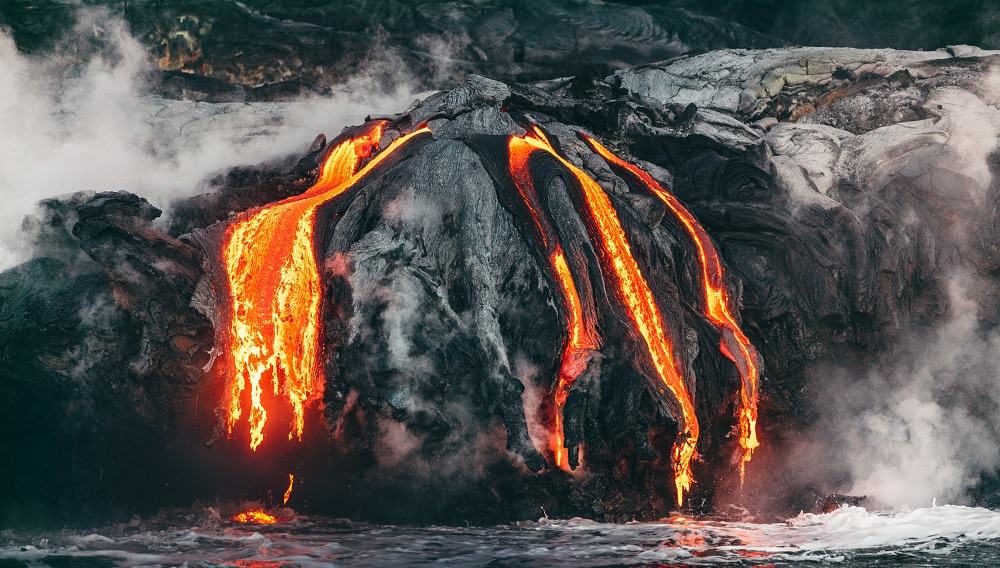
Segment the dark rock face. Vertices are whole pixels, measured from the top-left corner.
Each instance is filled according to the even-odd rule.
[[[171,424],[195,391],[206,356],[199,347],[211,342],[211,331],[204,319],[186,307],[198,276],[198,252],[149,225],[161,212],[139,197],[123,192],[78,195],[41,203],[39,215],[25,222],[38,234],[39,257],[2,274],[3,368],[2,372],[4,452],[17,467],[4,467],[3,482],[12,487],[12,496],[5,498],[4,517],[32,522],[56,513],[69,516],[102,515],[115,508],[113,498],[142,501],[149,491],[162,491],[167,469],[137,470],[133,457],[147,454],[152,446],[173,435]]]
[[[308,91],[319,92],[370,65],[385,54],[429,88],[452,85],[469,73],[517,81],[586,74],[601,76],[614,69],[723,48],[757,48],[804,45],[932,50],[944,45],[970,44],[990,48],[1000,48],[1000,39],[993,26],[998,8],[986,0],[968,0],[948,4],[927,0],[907,0],[884,6],[858,0],[826,0],[805,6],[793,0],[722,1],[686,0],[620,0],[613,2],[566,0],[481,2],[428,0],[405,2],[327,0],[320,2],[262,0],[232,1],[92,0],[9,0],[0,7],[0,24],[12,30],[19,47],[29,52],[47,49],[72,28],[79,6],[103,8],[123,18],[151,52],[161,72],[160,92],[166,96],[208,100],[277,100]]]
[[[316,3],[260,1],[234,2],[227,0],[169,2],[146,0],[127,2],[90,2],[124,18],[136,36],[148,47],[162,73],[160,92],[168,96],[210,100],[276,100],[309,91],[320,92],[360,72],[373,72],[373,61],[390,60],[389,79],[395,79],[401,69],[426,89],[453,84],[472,72],[502,79],[528,80],[588,72],[603,75],[615,69],[688,53],[728,47],[769,47],[783,45],[779,40],[718,19],[680,9],[555,0],[532,2],[506,0],[502,2],[440,1],[400,2],[334,0]],[[24,2],[17,0],[0,8],[0,21],[12,27],[20,44],[28,49],[42,47],[72,25],[75,3],[58,0]]]
[[[726,0],[710,3],[697,0],[673,0],[670,5],[697,10],[709,15],[744,25],[761,32],[779,36],[793,44],[874,48],[890,46],[898,49],[931,50],[942,45],[964,43],[995,49],[1000,46],[995,28],[990,23],[995,19],[997,6],[986,0],[969,0],[948,4],[922,0],[903,0],[889,4],[874,4],[858,0],[820,0],[806,5],[792,0]],[[651,0],[626,0],[631,4],[662,4]]]
[[[38,515],[72,518],[84,506],[123,509],[263,493],[293,467],[308,483],[299,490],[322,511],[375,520],[457,522],[577,515],[615,520],[662,516],[672,505],[668,452],[676,432],[676,418],[650,385],[642,353],[600,266],[580,208],[579,187],[552,159],[533,162],[532,173],[604,339],[565,408],[567,440],[584,445],[584,463],[573,477],[547,465],[539,451],[540,404],[553,385],[564,339],[564,308],[510,186],[504,143],[538,122],[566,158],[586,171],[608,192],[667,322],[703,427],[692,507],[739,501],[730,460],[737,370],[719,351],[719,334],[702,313],[697,267],[691,243],[659,203],[617,174],[576,136],[584,128],[644,167],[673,190],[709,231],[727,267],[733,301],[764,362],[760,449],[748,473],[748,491],[767,491],[783,498],[772,510],[812,506],[808,491],[790,484],[775,467],[788,432],[809,419],[808,373],[819,362],[849,358],[864,366],[912,322],[933,323],[949,308],[942,277],[959,268],[994,278],[998,270],[997,197],[986,161],[1000,121],[984,86],[994,55],[812,49],[723,51],[615,73],[601,80],[590,77],[511,85],[474,76],[453,91],[438,93],[393,118],[384,143],[424,122],[434,131],[323,210],[325,392],[323,413],[313,410],[303,444],[275,443],[266,455],[248,456],[244,441],[218,438],[220,302],[225,301],[218,259],[221,233],[230,214],[304,190],[327,146],[323,137],[301,161],[249,171],[253,184],[234,173],[230,187],[174,205],[169,229],[155,223],[159,210],[127,193],[77,195],[47,203],[30,224],[38,236],[38,258],[0,275],[0,390],[0,415],[15,436],[11,452],[30,467],[6,468],[4,517],[15,523]],[[995,291],[987,286],[980,301],[994,307]]]

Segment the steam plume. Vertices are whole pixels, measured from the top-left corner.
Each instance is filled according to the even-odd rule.
[[[81,190],[128,190],[144,196],[163,209],[171,199],[199,191],[199,182],[212,172],[238,165],[255,163],[303,150],[319,131],[334,136],[346,125],[361,122],[367,114],[400,109],[413,100],[415,83],[390,54],[372,60],[364,75],[349,78],[327,98],[304,98],[290,103],[212,104],[165,100],[154,96],[150,79],[154,68],[143,46],[130,34],[125,23],[101,9],[81,9],[73,33],[47,55],[31,56],[19,53],[10,33],[0,29],[0,119],[5,135],[0,141],[0,242],[0,270],[25,259],[30,253],[17,229],[22,218],[39,199]]]

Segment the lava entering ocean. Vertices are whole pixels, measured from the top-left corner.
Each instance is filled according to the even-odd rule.
[[[230,436],[242,415],[244,391],[249,383],[249,409],[250,448],[255,451],[265,438],[264,429],[268,414],[263,383],[269,378],[275,400],[283,393],[292,407],[293,421],[288,436],[302,438],[305,405],[322,397],[324,378],[320,360],[320,304],[322,293],[315,244],[316,213],[320,207],[351,188],[381,162],[415,137],[429,131],[425,126],[398,138],[359,169],[359,165],[377,150],[385,122],[372,122],[360,135],[345,140],[333,148],[323,164],[318,180],[303,193],[243,214],[230,227],[222,250],[232,305],[227,354],[230,372],[226,392],[226,426]]]
[[[552,394],[553,420],[553,430],[549,444],[556,466],[565,469],[574,468],[578,460],[577,456],[570,456],[564,443],[563,410],[573,383],[586,368],[588,353],[600,347],[593,319],[585,317],[578,292],[562,245],[558,242],[549,220],[542,210],[528,164],[537,147],[525,138],[511,137],[508,141],[509,168],[514,184],[522,198],[533,220],[539,241],[547,256],[552,274],[559,287],[567,317],[567,336],[557,380]]]
[[[602,268],[615,288],[619,299],[626,309],[627,314],[645,345],[650,361],[660,383],[657,389],[663,396],[668,392],[680,408],[679,430],[672,452],[677,505],[683,505],[684,496],[693,482],[691,462],[695,455],[700,431],[693,400],[673,353],[673,345],[662,315],[651,290],[636,261],[616,210],[604,190],[585,172],[561,156],[552,146],[538,126],[524,136],[515,138],[522,141],[510,144],[520,154],[525,151],[520,149],[521,143],[551,155],[574,177],[580,188],[590,221],[588,224],[592,238],[598,245]]]
[[[282,393],[291,406],[293,419],[288,437],[302,439],[305,405],[320,398],[324,388],[320,338],[321,281],[317,259],[315,227],[318,209],[355,185],[377,165],[416,136],[430,131],[425,126],[396,139],[381,152],[376,153],[386,122],[376,120],[359,134],[336,144],[324,162],[318,180],[303,193],[243,214],[229,228],[222,251],[232,304],[229,331],[229,376],[225,401],[227,430],[231,435],[244,410],[245,392],[249,384],[249,413],[250,447],[255,451],[263,441],[268,399],[277,400]],[[548,444],[555,466],[569,471],[578,465],[582,449],[566,447],[563,412],[573,385],[588,366],[592,352],[599,350],[601,341],[594,312],[584,308],[567,254],[540,200],[529,163],[534,155],[550,155],[571,175],[579,189],[588,233],[598,252],[601,269],[645,350],[661,399],[677,412],[678,431],[671,454],[677,505],[681,505],[694,480],[690,462],[695,458],[700,430],[692,396],[676,358],[670,331],[650,286],[640,268],[613,203],[597,182],[556,150],[537,125],[527,135],[507,137],[508,173],[529,215],[533,234],[541,247],[564,310],[566,331],[559,371],[551,393],[552,431]],[[645,171],[621,159],[591,137],[582,135],[591,148],[616,168],[626,171],[663,202],[681,223],[698,250],[707,318],[722,331],[721,352],[736,364],[742,379],[738,411],[740,479],[757,443],[756,434],[758,378],[758,355],[731,313],[721,263],[710,238],[693,216]],[[287,504],[295,481],[291,473],[283,501]]]
[[[693,215],[668,191],[657,182],[649,173],[617,156],[591,136],[581,133],[581,137],[599,154],[612,165],[628,172],[663,203],[683,227],[697,249],[705,304],[705,314],[711,322],[724,331],[720,343],[720,351],[736,365],[741,377],[740,398],[737,413],[738,440],[741,451],[739,458],[739,471],[741,482],[744,478],[746,464],[751,460],[754,449],[759,446],[756,430],[758,414],[759,379],[759,366],[757,353],[730,310],[728,293],[725,286],[725,275],[719,256],[710,237]],[[730,346],[730,341],[735,344],[735,350]]]

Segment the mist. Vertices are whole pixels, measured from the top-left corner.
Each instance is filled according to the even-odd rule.
[[[811,453],[830,468],[823,476],[843,468],[851,480],[841,488],[851,494],[868,496],[875,504],[895,508],[966,502],[967,494],[977,483],[981,474],[1000,468],[1000,424],[996,419],[1000,405],[1000,333],[982,329],[976,303],[969,298],[969,277],[956,277],[949,283],[950,309],[947,321],[933,329],[913,330],[894,354],[885,358],[878,366],[860,375],[841,369],[830,370],[819,382],[815,395],[822,403],[821,420],[811,429],[806,451],[798,456],[801,464],[809,463],[805,454]]]
[[[860,369],[856,363],[825,363],[813,369],[809,398],[813,401],[818,419],[794,445],[784,467],[799,471],[792,475],[827,490],[867,496],[873,505],[894,508],[929,506],[933,503],[965,504],[983,476],[1000,471],[1000,333],[990,322],[995,320],[990,297],[997,293],[995,279],[976,271],[977,235],[999,187],[989,166],[1000,134],[998,71],[994,68],[975,94],[949,87],[931,92],[924,106],[932,118],[927,121],[911,123],[915,129],[938,134],[934,141],[903,156],[897,164],[878,164],[888,178],[905,175],[924,199],[946,196],[954,208],[944,213],[950,220],[935,227],[938,250],[932,253],[944,292],[938,321],[912,321],[899,330],[891,349],[875,359],[875,365]],[[862,215],[862,223],[876,223]]]
[[[170,200],[199,192],[207,175],[239,165],[258,163],[305,150],[318,132],[333,136],[372,113],[396,111],[415,100],[415,82],[389,52],[377,52],[363,74],[345,79],[328,97],[304,97],[293,102],[210,104],[160,99],[153,94],[154,65],[142,45],[130,33],[125,23],[103,9],[80,9],[74,31],[43,57],[20,54],[9,32],[0,28],[0,127],[5,135],[0,141],[0,265],[2,270],[29,257],[28,237],[19,232],[20,222],[38,200],[76,191],[126,190],[144,196],[161,209],[169,206]]]

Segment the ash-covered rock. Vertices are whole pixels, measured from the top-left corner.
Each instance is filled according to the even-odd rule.
[[[706,227],[726,265],[732,302],[763,361],[761,447],[748,472],[749,490],[782,494],[782,507],[810,507],[809,495],[837,489],[815,488],[796,494],[774,467],[788,431],[809,420],[808,373],[821,361],[871,361],[913,323],[932,325],[949,309],[945,280],[958,270],[984,277],[982,306],[996,310],[998,194],[992,182],[993,149],[1000,119],[990,77],[995,55],[801,48],[788,50],[718,52],[614,73],[606,78],[586,77],[510,85],[476,76],[393,117],[382,147],[400,133],[428,123],[434,133],[327,206],[321,218],[326,388],[323,414],[313,409],[307,443],[275,446],[276,458],[253,461],[216,437],[214,414],[220,400],[218,305],[226,295],[219,263],[220,236],[234,213],[305,190],[328,143],[322,137],[302,160],[229,177],[218,192],[173,204],[170,231],[152,222],[159,211],[128,193],[87,195],[49,202],[34,222],[39,258],[0,275],[0,343],[5,345],[0,415],[22,435],[11,449],[39,467],[7,469],[9,485],[25,488],[2,511],[19,521],[28,507],[71,517],[67,501],[43,501],[29,483],[46,460],[59,465],[45,486],[97,487],[87,481],[96,470],[115,480],[186,456],[189,465],[172,463],[164,480],[202,475],[208,482],[181,484],[186,492],[143,501],[105,484],[75,502],[92,503],[98,494],[119,497],[123,506],[218,496],[235,471],[210,468],[229,459],[280,474],[293,466],[309,483],[298,490],[325,511],[360,518],[404,521],[477,522],[574,515],[620,520],[661,516],[672,506],[669,453],[677,422],[646,381],[642,354],[598,264],[572,181],[558,164],[543,161],[532,166],[545,209],[560,236],[603,341],[570,397],[565,416],[568,441],[584,447],[584,461],[573,476],[544,464],[545,397],[550,394],[565,340],[564,308],[509,182],[504,141],[537,122],[569,161],[581,167],[607,190],[667,322],[703,427],[692,503],[697,510],[740,499],[730,462],[737,370],[719,351],[719,331],[704,317],[696,254],[680,227],[659,203],[617,174],[576,136],[589,131],[663,181]],[[128,459],[88,451],[113,430],[123,438],[122,421],[136,425],[160,446],[136,449]],[[228,488],[232,492],[275,482],[262,473]],[[106,319],[81,322],[80,312],[106,304]],[[84,352],[93,363],[75,370],[72,354]],[[76,417],[68,423],[39,419],[41,415]]]

